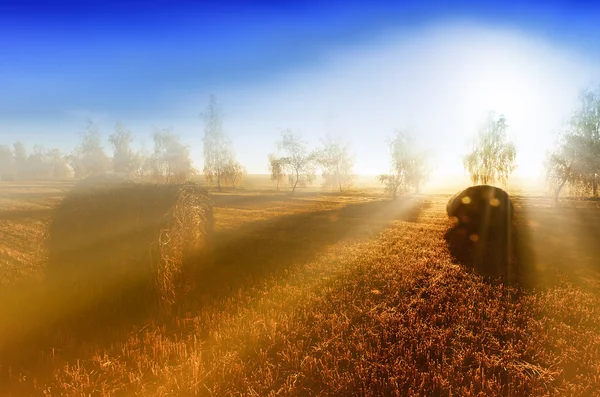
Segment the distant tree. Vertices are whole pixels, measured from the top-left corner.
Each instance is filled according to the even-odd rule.
[[[13,154],[9,146],[5,145],[0,145],[0,180],[12,180],[14,177],[14,173],[13,164],[14,160],[13,158]]]
[[[328,137],[322,141],[323,147],[318,153],[317,160],[322,170],[323,186],[338,188],[341,193],[344,188],[350,186],[354,177],[353,173],[353,169],[355,162],[355,157],[350,152],[350,145],[340,139],[335,139]]]
[[[580,176],[582,167],[581,156],[581,151],[585,149],[584,142],[576,135],[570,133],[566,133],[560,137],[560,142],[554,150],[547,154],[545,165],[546,171],[546,178],[548,183],[553,191],[554,201],[558,202],[560,193],[565,185],[569,183],[574,184]]]
[[[555,202],[557,201],[561,191],[566,184],[571,190],[581,195],[587,195],[591,193],[594,197],[598,197],[598,175],[600,171],[600,86],[594,88],[584,90],[580,95],[580,105],[565,125],[564,131],[561,135],[557,146],[548,155],[546,161],[546,172],[547,180],[553,190]]]
[[[102,146],[99,131],[93,122],[89,121],[84,131],[81,135],[81,142],[73,151],[69,158],[72,169],[76,178],[84,178],[88,176],[100,174],[107,172],[110,167],[110,161]]]
[[[152,158],[152,163],[153,175],[158,179],[162,179],[168,182],[180,182],[185,180],[190,176],[195,173],[191,159],[189,146],[182,144],[178,136],[167,129],[153,133],[154,151]]]
[[[574,135],[579,143],[580,150],[578,150],[578,175],[577,182],[582,185],[586,185],[594,197],[598,197],[598,175],[600,171],[600,85],[583,91],[580,95],[580,106],[575,112],[568,124],[570,133]]]
[[[240,183],[242,179],[247,173],[246,169],[240,164],[236,161],[231,161],[225,165],[222,175],[222,183],[230,183],[234,187]]]
[[[268,158],[269,160],[269,169],[271,176],[271,181],[276,184],[276,190],[279,191],[279,185],[285,178],[285,173],[284,166],[281,159],[274,154],[269,154]]]
[[[18,141],[13,144],[13,169],[14,175],[16,179],[27,179],[27,159],[28,155],[24,143]]]
[[[132,149],[130,166],[131,170],[131,176],[142,179],[148,177],[155,176],[154,173],[154,152],[147,149],[143,142],[139,150],[133,151]],[[158,130],[154,130],[154,133],[161,132]],[[195,169],[193,173],[197,172]]]
[[[50,165],[51,174],[53,179],[64,179],[70,176],[71,172],[68,164],[68,160],[67,156],[63,155],[59,149],[50,149],[47,154],[48,161]]]
[[[130,148],[134,138],[132,133],[124,128],[124,127],[121,123],[117,123],[114,128],[114,132],[109,137],[109,141],[113,148],[113,157],[112,161],[113,169],[115,173],[130,175],[134,174],[134,151]]]
[[[203,142],[204,156],[204,167],[203,172],[208,182],[212,183],[216,183],[218,190],[221,190],[223,172],[226,166],[233,160],[234,156],[230,141],[226,136],[223,130],[223,114],[217,100],[216,96],[211,95],[210,102],[206,111],[200,115],[204,118],[205,128],[205,133]]]
[[[27,159],[25,177],[26,179],[39,180],[46,180],[52,178],[52,170],[51,165],[47,156],[45,149],[40,145],[34,145],[33,152],[28,155]]]
[[[292,195],[298,186],[306,186],[311,184],[315,179],[316,153],[310,152],[306,142],[298,135],[289,130],[286,130],[281,133],[281,140],[277,143],[278,149],[285,154],[280,159],[282,165],[288,176],[288,181],[292,188]]]
[[[408,185],[414,188],[415,193],[419,193],[422,186],[426,181],[430,174],[430,169],[427,160],[427,155],[424,151],[418,152],[415,148],[415,153],[413,153],[413,158],[412,160],[410,173],[408,175]]]
[[[418,151],[415,143],[412,138],[408,133],[401,131],[396,131],[394,137],[388,141],[390,153],[390,172],[387,174],[383,174],[378,177],[379,181],[384,185],[386,193],[390,195],[395,199],[399,195],[405,194],[412,187],[418,191],[419,186],[427,175],[424,155]]]
[[[148,176],[153,174],[153,163],[152,156],[140,150],[134,153],[133,152],[131,163],[131,173],[134,177],[141,178]]]
[[[507,141],[507,135],[506,137],[507,125],[504,115],[496,116],[496,113],[490,112],[484,125],[480,130],[474,142],[470,153],[463,160],[464,166],[474,184],[492,184],[497,181],[506,185],[508,178],[515,168],[516,149],[514,143]]]

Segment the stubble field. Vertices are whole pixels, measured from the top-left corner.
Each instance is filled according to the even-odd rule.
[[[508,283],[479,275],[487,269],[472,269],[452,244],[451,225],[444,210],[449,194],[415,195],[392,202],[369,190],[344,194],[309,192],[291,195],[269,191],[243,190],[214,193],[216,230],[210,251],[196,259],[192,285],[170,314],[156,312],[109,319],[104,326],[69,330],[44,323],[43,296],[38,287],[44,270],[44,235],[56,207],[70,184],[2,184],[0,192],[0,394],[14,396],[45,395],[204,395],[208,396],[417,395],[594,395],[600,386],[600,209],[594,201],[570,201],[557,208],[547,198],[515,196],[516,216]]]

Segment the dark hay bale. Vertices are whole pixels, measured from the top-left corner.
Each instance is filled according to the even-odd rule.
[[[499,188],[488,185],[479,185],[470,187],[454,195],[449,201],[446,207],[448,215],[454,223],[472,233],[482,233],[487,232],[492,233],[505,231],[512,221],[514,209],[509,196],[506,192]]]
[[[116,176],[101,176],[87,179],[76,185],[57,208],[47,236],[48,252],[47,279],[57,295],[62,296],[75,311],[91,309],[96,306],[106,306],[107,302],[117,303],[121,306],[131,303],[146,303],[153,302],[168,306],[174,302],[177,287],[181,285],[183,266],[187,258],[204,248],[213,228],[212,202],[206,190],[195,183],[171,184],[135,183]]]
[[[500,188],[487,185],[480,185],[470,187],[454,195],[449,201],[446,208],[453,226],[447,232],[445,236],[452,254],[457,261],[473,268],[484,276],[511,278],[514,273],[515,259],[513,244],[512,222],[514,210],[513,205],[508,194]]]

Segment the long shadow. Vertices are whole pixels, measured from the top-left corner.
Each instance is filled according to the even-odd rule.
[[[422,207],[420,202],[413,200],[399,201],[373,201],[349,205],[338,209],[297,214],[247,223],[236,229],[216,231],[211,240],[211,248],[190,259],[186,268],[185,278],[193,288],[181,294],[173,310],[165,314],[155,307],[147,311],[138,311],[115,314],[113,318],[104,317],[98,322],[98,313],[93,310],[78,316],[77,327],[70,329],[69,337],[61,341],[55,337],[66,332],[62,323],[47,323],[51,317],[47,312],[51,306],[41,284],[22,285],[0,292],[4,302],[10,302],[10,309],[0,310],[0,323],[12,322],[15,326],[0,326],[0,342],[4,342],[4,351],[0,352],[1,361],[25,363],[32,362],[41,349],[51,347],[61,349],[63,357],[78,357],[78,344],[85,343],[109,344],[122,336],[118,329],[137,329],[150,319],[162,318],[167,323],[174,313],[200,309],[236,294],[239,289],[268,277],[280,275],[293,266],[300,266],[317,257],[325,247],[347,238],[367,238],[373,236],[394,220],[415,221]],[[89,322],[79,328],[80,320],[88,318]],[[24,332],[19,328],[19,324],[25,324]]]
[[[60,198],[64,196],[66,192],[57,191],[53,192],[0,192],[0,198],[18,200],[29,201],[34,199],[38,201],[50,198]]]
[[[31,218],[37,219],[48,216],[52,215],[53,211],[51,208],[43,208],[45,209],[27,210],[0,210],[0,220],[11,221],[19,221]]]
[[[456,261],[472,269],[479,274],[490,281],[497,281],[526,289],[534,288],[538,282],[538,276],[535,265],[531,234],[527,220],[519,205],[515,204],[515,213],[512,222],[504,225],[498,225],[492,229],[485,229],[477,234],[470,233],[467,229],[457,225],[450,227],[446,232],[444,236],[449,248],[450,252]]]
[[[219,231],[213,236],[213,252],[206,252],[203,257],[198,258],[193,275],[196,296],[221,296],[237,290],[241,284],[257,279],[282,273],[294,265],[301,265],[317,257],[324,247],[334,244],[346,238],[368,238],[378,233],[393,220],[415,222],[421,210],[428,204],[412,199],[393,201],[373,201],[353,204],[337,209],[303,213],[278,217],[273,219],[253,222],[243,225],[238,228]]]
[[[510,239],[497,239],[485,242],[473,242],[465,232],[455,227],[448,229],[445,236],[452,254],[457,261],[475,269],[479,273],[487,277],[499,277],[506,281],[528,288],[547,288],[565,279],[581,287],[589,287],[598,288],[589,280],[599,280],[600,273],[600,208],[576,208],[574,203],[566,202],[560,207],[556,207],[546,200],[540,199],[517,200],[515,202],[515,217],[510,228]]]
[[[297,193],[293,195],[287,192],[279,192],[277,193],[262,194],[258,193],[238,194],[231,194],[213,195],[212,197],[215,208],[227,208],[240,206],[245,207],[261,204],[267,204],[275,202],[286,202],[295,200],[301,198],[324,196],[317,192],[307,192]]]
[[[600,218],[600,208],[579,208],[575,206],[577,202],[567,202],[558,207],[554,206],[532,206],[525,209],[528,222],[524,225],[533,237],[531,244],[532,257],[543,276],[543,282],[547,284],[554,284],[560,276],[581,287],[590,287],[593,283],[589,283],[590,280],[598,280],[600,276]]]

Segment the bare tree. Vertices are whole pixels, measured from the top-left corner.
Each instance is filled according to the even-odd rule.
[[[231,143],[223,131],[223,114],[215,96],[211,94],[210,102],[206,111],[202,114],[205,124],[205,133],[203,142],[204,148],[204,167],[203,172],[207,181],[216,183],[218,190],[221,190],[223,172],[226,166],[234,158]]]
[[[324,147],[318,153],[318,162],[321,167],[324,186],[338,188],[341,193],[344,187],[350,186],[354,177],[353,172],[355,161],[355,156],[350,153],[350,145],[340,139],[334,139],[330,137],[326,137],[322,142]]]
[[[191,160],[189,146],[182,144],[178,136],[167,129],[153,133],[154,151],[152,158],[152,164],[153,174],[157,179],[161,179],[167,182],[182,182],[195,172]]]
[[[285,178],[285,172],[283,164],[281,159],[274,154],[269,154],[268,158],[269,160],[269,169],[271,176],[271,181],[276,184],[276,190],[279,191],[279,185]]]
[[[112,158],[113,169],[115,173],[130,175],[134,174],[134,153],[131,148],[134,138],[132,133],[124,128],[124,127],[119,121],[114,128],[114,132],[109,137],[109,141],[113,148],[113,160]]]
[[[278,149],[285,154],[280,160],[282,165],[288,176],[289,183],[292,187],[292,195],[298,186],[305,186],[309,185],[314,181],[315,177],[316,154],[309,151],[307,143],[298,135],[289,130],[286,130],[281,133],[281,140],[277,143]]]
[[[600,86],[582,91],[580,98],[580,105],[565,125],[564,131],[559,138],[559,141],[554,150],[548,154],[546,161],[546,175],[548,183],[553,190],[555,202],[557,201],[564,186],[569,186],[570,190],[580,195],[587,195],[591,193],[594,197],[598,197],[598,174],[600,170]]]
[[[589,186],[593,197],[598,197],[598,174],[600,171],[600,86],[585,90],[580,95],[580,105],[569,122],[569,129],[572,135],[574,135],[579,143],[580,149],[578,152],[579,174],[578,183]]]
[[[110,165],[110,161],[108,157],[105,153],[101,143],[100,135],[98,129],[92,121],[88,121],[87,125],[84,131],[81,135],[81,142],[74,150],[69,158],[72,167],[76,178],[83,178],[92,175],[100,174],[108,171]]]
[[[240,183],[242,179],[247,173],[246,169],[240,164],[236,161],[231,161],[223,168],[222,179],[222,183],[231,183],[232,187],[234,187]]]
[[[412,138],[408,133],[401,131],[396,131],[394,137],[388,141],[390,153],[390,172],[387,174],[383,174],[378,177],[379,181],[384,185],[386,194],[390,194],[394,200],[398,194],[405,194],[412,187],[418,190],[419,186],[427,175],[424,155],[418,151],[415,143]]]
[[[506,132],[508,127],[504,115],[496,116],[496,113],[490,112],[485,123],[482,127],[473,143],[472,151],[465,157],[463,161],[465,169],[468,172],[473,183],[492,184],[498,181],[506,185],[508,178],[516,167],[515,159],[516,157],[516,150],[515,145],[507,140]]]

